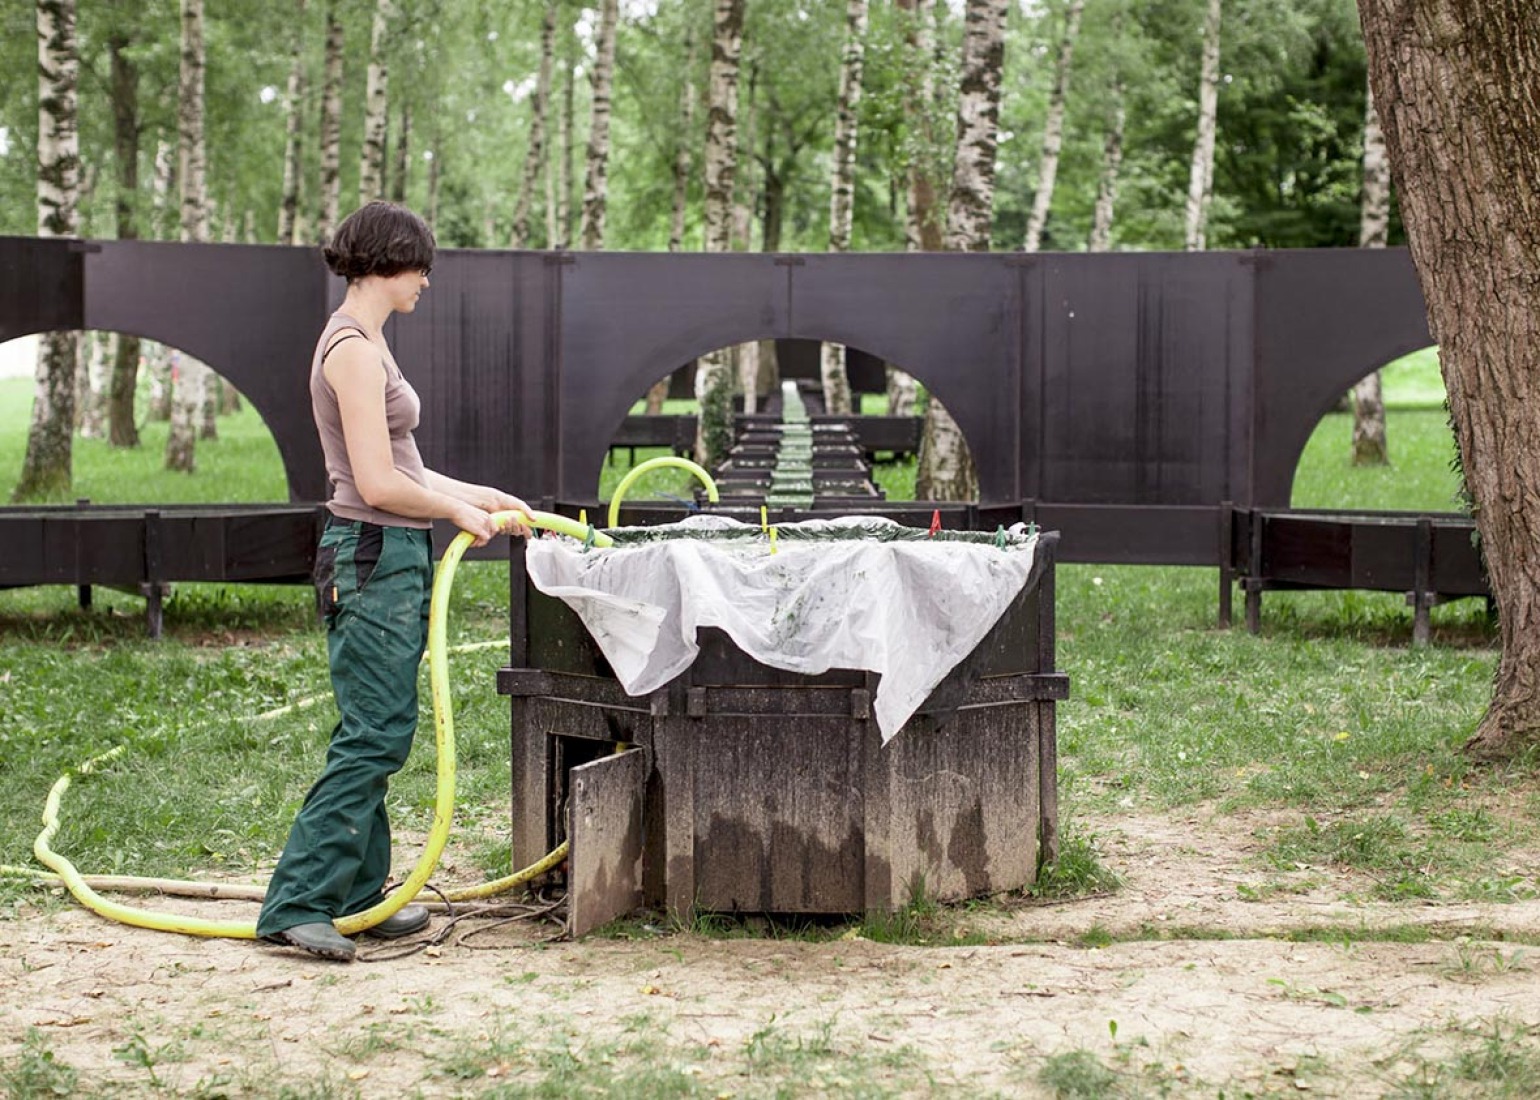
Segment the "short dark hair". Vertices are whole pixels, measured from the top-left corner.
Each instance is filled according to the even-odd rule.
[[[431,268],[435,252],[434,234],[421,217],[401,205],[383,201],[372,201],[355,211],[342,221],[322,251],[329,270],[351,282],[370,275],[390,277],[408,270],[427,270]]]

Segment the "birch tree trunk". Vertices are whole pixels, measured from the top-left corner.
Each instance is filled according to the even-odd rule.
[[[990,243],[1007,0],[967,0],[953,177],[945,238],[949,251],[988,251]],[[932,391],[926,410],[917,471],[916,496],[922,500],[976,500],[979,492],[977,474],[960,428]]]
[[[81,383],[77,395],[77,414],[79,435],[83,438],[103,438],[105,434],[108,388],[110,384],[110,362],[116,357],[117,334],[100,332],[85,334],[86,357],[84,370],[78,371],[77,376]]]
[[[434,147],[427,152],[428,161],[427,202],[426,219],[431,231],[436,226],[438,213],[440,170],[440,144],[435,134]]]
[[[169,349],[155,341],[145,342],[146,376],[151,386],[147,416],[150,421],[163,422],[170,420],[172,401],[172,367]],[[152,185],[152,218],[157,236],[164,236],[176,173],[174,166],[172,148],[168,142],[162,141],[157,144]]]
[[[319,132],[320,176],[320,209],[316,231],[318,242],[327,242],[338,223],[340,204],[340,158],[344,31],[338,11],[338,0],[327,0],[325,49]]]
[[[571,203],[573,171],[575,112],[575,36],[569,29],[564,40],[563,82],[563,104],[561,116],[561,154],[556,169],[555,231],[552,238],[552,249],[568,249],[571,244]]]
[[[178,110],[181,229],[180,238],[183,242],[205,242],[209,236],[206,185],[206,160],[204,130],[204,77],[203,0],[181,0],[181,54]],[[164,463],[169,470],[191,473],[196,469],[196,443],[207,393],[207,369],[191,356],[183,354],[172,384],[172,412]]]
[[[908,250],[939,251],[944,246],[937,194],[937,179],[932,170],[937,143],[931,109],[935,99],[934,74],[934,38],[935,0],[897,0],[898,8],[906,13],[904,20],[905,83],[904,114],[908,132],[906,242]]]
[[[74,0],[38,0],[36,10],[39,122],[37,149],[37,231],[39,237],[75,237],[78,232],[78,207],[80,172],[77,106],[79,60],[76,33],[76,10]],[[17,501],[67,497],[72,485],[72,452],[79,336],[73,332],[50,332],[40,338],[32,408],[23,467],[12,497]]]
[[[387,150],[388,118],[388,64],[386,56],[386,41],[393,12],[393,0],[376,0],[371,27],[370,50],[366,79],[365,113],[359,172],[359,206],[384,197],[385,189],[384,179]]]
[[[514,213],[510,247],[516,249],[528,248],[530,212],[537,183],[543,178],[546,159],[545,141],[546,125],[554,59],[555,37],[558,0],[547,0],[540,35],[540,56],[536,85],[531,102],[531,121],[519,195]]]
[[[140,123],[138,101],[138,68],[126,51],[131,42],[120,30],[110,36],[108,43],[114,126],[114,141],[118,186],[115,208],[116,232],[119,240],[133,240],[139,237],[134,201],[139,185]],[[140,348],[139,337],[123,334],[115,342],[107,405],[108,439],[113,447],[133,448],[139,445],[135,408]]]
[[[1126,116],[1122,78],[1115,76],[1112,88],[1112,114],[1104,145],[1103,160],[1093,218],[1093,223],[1088,248],[1090,252],[1104,252],[1110,248],[1111,230],[1114,214]]]
[[[600,13],[592,78],[591,109],[581,233],[583,249],[591,251],[603,249],[607,202],[607,165],[610,147],[609,137],[612,87],[618,19],[618,0],[601,0]]]
[[[1189,188],[1185,212],[1185,248],[1189,251],[1205,249],[1207,215],[1212,192],[1216,130],[1222,0],[1208,0],[1205,22],[1201,65],[1197,133],[1191,164]]]
[[[829,248],[830,252],[848,252],[850,245],[853,221],[854,173],[868,9],[866,0],[847,0],[845,41],[837,101],[830,203]],[[838,415],[849,415],[852,401],[843,345],[826,342],[821,345],[821,378],[826,412]]]
[[[1366,96],[1360,248],[1384,248],[1387,242],[1390,204],[1390,174],[1383,135],[1371,88]],[[1358,383],[1351,392],[1354,417],[1352,440],[1352,460],[1354,465],[1385,465],[1389,464],[1386,419],[1380,372],[1376,370]]]
[[[1000,93],[1004,54],[1004,31],[1009,0],[967,0],[951,191],[944,242],[948,251],[989,251],[991,241],[993,196],[995,179]]]
[[[733,224],[733,189],[737,155],[736,133],[738,80],[745,0],[714,0],[712,56],[709,75],[707,133],[704,155],[704,217],[705,251],[718,253],[730,251]],[[732,441],[732,374],[727,355],[717,351],[698,360],[694,389],[700,408],[695,452],[697,462],[711,470],[726,456]]]
[[[410,178],[410,161],[412,118],[410,103],[403,99],[400,108],[400,119],[394,161],[395,166],[391,176],[390,197],[392,201],[402,205],[406,202]]]
[[[1063,127],[1073,54],[1083,12],[1084,0],[1070,0],[1066,13],[1066,23],[1055,71],[1055,78],[1049,100],[1039,167],[1039,179],[1025,234],[1024,251],[1035,252],[1039,250],[1042,235],[1051,205],[1063,140]]]
[[[303,172],[302,115],[305,87],[304,46],[304,17],[307,0],[296,0],[290,67],[286,88],[286,132],[283,177],[277,238],[279,244],[299,244],[300,238],[297,232],[299,220]]]
[[[686,26],[685,67],[680,97],[680,127],[673,168],[673,189],[668,250],[675,253],[682,248],[687,210],[689,177],[692,169],[691,148],[694,130],[696,90],[694,81],[696,48],[693,26]]]
[[[1540,511],[1540,326],[1540,158],[1540,9],[1528,0],[1358,0],[1370,72],[1404,224],[1436,339],[1458,446],[1500,623],[1501,651],[1491,702],[1466,748],[1481,758],[1507,758],[1540,744]]]

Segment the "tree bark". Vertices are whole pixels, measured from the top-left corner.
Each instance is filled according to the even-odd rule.
[[[126,34],[120,30],[109,37],[115,156],[118,184],[115,211],[117,237],[121,240],[133,240],[139,237],[135,203],[139,185],[140,123],[138,101],[139,70],[126,51],[130,43]],[[131,448],[139,445],[135,408],[140,347],[139,337],[123,334],[115,342],[107,405],[108,439],[112,447]]]
[[[571,202],[574,170],[576,37],[569,27],[564,39],[563,78],[563,100],[561,118],[561,151],[556,174],[555,231],[552,237],[551,249],[569,249],[572,239]]]
[[[705,251],[719,253],[730,251],[733,225],[733,188],[737,156],[736,142],[738,77],[745,0],[714,0],[712,55],[709,80],[707,134],[704,156]],[[728,357],[719,351],[701,358],[696,366],[695,391],[700,408],[695,452],[697,461],[710,470],[726,456],[732,442],[732,373]]]
[[[696,49],[693,26],[686,26],[685,67],[680,96],[680,128],[674,161],[673,189],[668,250],[675,253],[682,248],[687,210],[689,177],[692,169],[691,149],[694,131],[696,90],[694,81]]]
[[[1390,201],[1390,177],[1383,135],[1370,87],[1366,96],[1360,248],[1384,248],[1387,242]],[[1354,417],[1352,439],[1352,460],[1354,465],[1385,465],[1389,463],[1386,419],[1380,372],[1376,370],[1358,383],[1351,392]]]
[[[845,41],[837,102],[831,189],[829,232],[829,251],[849,252],[853,222],[854,173],[868,9],[866,0],[847,0]],[[852,401],[843,345],[826,342],[821,345],[821,378],[826,413],[849,415]]]
[[[75,0],[38,0],[36,10],[39,122],[37,149],[37,231],[39,237],[73,237],[77,235],[80,170],[77,101],[79,68]],[[73,332],[50,332],[41,336],[26,450],[21,474],[13,494],[13,500],[63,499],[72,487],[72,452],[79,336]]]
[[[204,75],[203,0],[181,0],[181,56],[178,106],[181,237],[182,242],[206,242],[209,237],[206,182],[206,158],[204,128]],[[207,368],[185,353],[173,375],[171,423],[166,445],[165,465],[168,470],[190,473],[196,470],[196,442],[207,395]]]
[[[319,134],[320,176],[320,208],[316,230],[317,240],[322,243],[328,240],[338,224],[340,209],[340,161],[344,31],[338,11],[338,0],[327,0],[325,46]]]
[[[107,394],[110,382],[109,359],[115,358],[116,334],[100,332],[84,334],[84,370],[77,370],[77,410],[78,434],[83,438],[101,438],[105,436]]]
[[[967,0],[960,91],[958,102],[955,151],[944,247],[956,251],[989,251],[991,240],[1001,78],[1003,69],[1007,0]]]
[[[967,0],[953,176],[945,239],[949,251],[988,251],[990,246],[1000,95],[1007,7],[1005,0]],[[924,419],[915,491],[919,499],[946,500],[977,500],[979,479],[959,426],[932,390]]]
[[[1108,251],[1111,243],[1111,226],[1113,222],[1126,116],[1122,79],[1120,75],[1115,77],[1112,88],[1113,104],[1111,119],[1104,143],[1103,161],[1088,248],[1092,252]]]
[[[906,246],[908,250],[939,251],[944,247],[935,165],[937,150],[936,128],[932,115],[935,97],[934,64],[934,36],[935,0],[897,0],[897,7],[906,13],[904,20],[905,89],[904,112],[907,130],[906,169],[907,208],[906,215]]]
[[[386,55],[386,41],[393,12],[393,0],[377,0],[372,18],[369,57],[366,76],[365,116],[359,168],[359,206],[385,196],[385,167],[387,156],[388,112],[388,63]]]
[[[1039,167],[1039,179],[1025,235],[1024,252],[1038,252],[1051,204],[1063,139],[1063,127],[1073,54],[1083,12],[1084,0],[1070,0],[1066,12],[1066,23],[1058,59],[1046,117],[1043,144]]]
[[[1358,0],[1371,76],[1406,232],[1437,341],[1452,419],[1499,617],[1502,648],[1491,703],[1466,748],[1479,758],[1507,757],[1540,743],[1540,394],[1540,187],[1540,104],[1534,92],[1540,79],[1540,8],[1527,0]]]
[[[1209,0],[1205,21],[1200,77],[1197,133],[1191,164],[1188,195],[1185,212],[1185,247],[1187,251],[1203,250],[1206,243],[1206,225],[1212,190],[1216,130],[1222,0]]]
[[[279,244],[300,244],[299,229],[303,172],[303,138],[302,113],[305,89],[304,42],[304,17],[307,0],[296,0],[295,22],[291,47],[291,63],[286,88],[286,132],[283,177],[277,238]]]
[[[590,251],[602,249],[604,245],[607,204],[607,167],[610,149],[609,136],[613,77],[618,20],[618,0],[601,0],[600,17],[596,41],[596,53],[592,75],[591,108],[586,177],[581,227],[582,248]]]
[[[519,195],[514,213],[510,247],[517,250],[528,247],[530,214],[536,186],[543,179],[546,160],[545,135],[553,68],[558,0],[547,0],[540,35],[540,54],[536,84],[531,102],[531,119]]]
[[[399,204],[406,203],[410,180],[412,115],[410,102],[403,98],[400,106],[398,136],[395,151],[394,164],[389,191],[391,200]]]

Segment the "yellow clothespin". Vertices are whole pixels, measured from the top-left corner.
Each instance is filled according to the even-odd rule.
[[[579,524],[583,525],[587,525],[588,522],[585,508],[580,508],[578,520]]]
[[[765,505],[760,505],[760,513],[762,532],[768,532],[767,509]]]
[[[777,551],[777,529],[771,526],[768,530],[769,537],[770,553],[773,556]]]

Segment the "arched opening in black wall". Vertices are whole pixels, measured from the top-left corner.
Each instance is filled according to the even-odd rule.
[[[109,439],[105,407],[96,415],[91,410],[109,385],[117,346],[128,334],[98,330],[79,331],[81,379],[77,389],[78,417],[73,449],[73,499],[98,503],[255,503],[288,502],[289,494],[283,461],[271,430],[255,407],[210,365],[207,380],[215,437],[197,439],[193,473],[167,471],[164,462],[169,423],[154,406],[169,374],[173,379],[193,357],[182,350],[140,338],[133,418],[139,441],[135,447],[113,446]],[[25,455],[35,389],[34,378],[39,337],[27,335],[0,345],[0,487],[7,496],[18,481]]]
[[[1291,506],[1297,509],[1452,512],[1460,510],[1460,477],[1452,465],[1457,452],[1444,401],[1445,395],[1435,346],[1428,346],[1379,367],[1385,411],[1388,465],[1354,465],[1352,440],[1354,416],[1350,399],[1322,416],[1304,447],[1294,472]]]
[[[913,499],[923,414],[929,396],[924,386],[898,364],[891,364],[862,348],[845,347],[847,376],[852,390],[853,423],[871,479],[884,500],[905,501]],[[635,464],[664,455],[693,456],[698,405],[694,393],[695,364],[692,360],[677,367],[635,398],[624,423],[611,439],[597,488],[598,499],[606,502],[621,479]],[[821,373],[822,342],[815,339],[776,339],[737,344],[721,349],[738,368],[734,370],[736,411],[774,417],[781,408],[780,386],[794,384],[811,414],[824,415]],[[627,500],[691,500],[695,480],[685,471],[667,467],[643,476],[627,490]],[[756,381],[752,401],[746,399],[743,381],[751,370]]]

